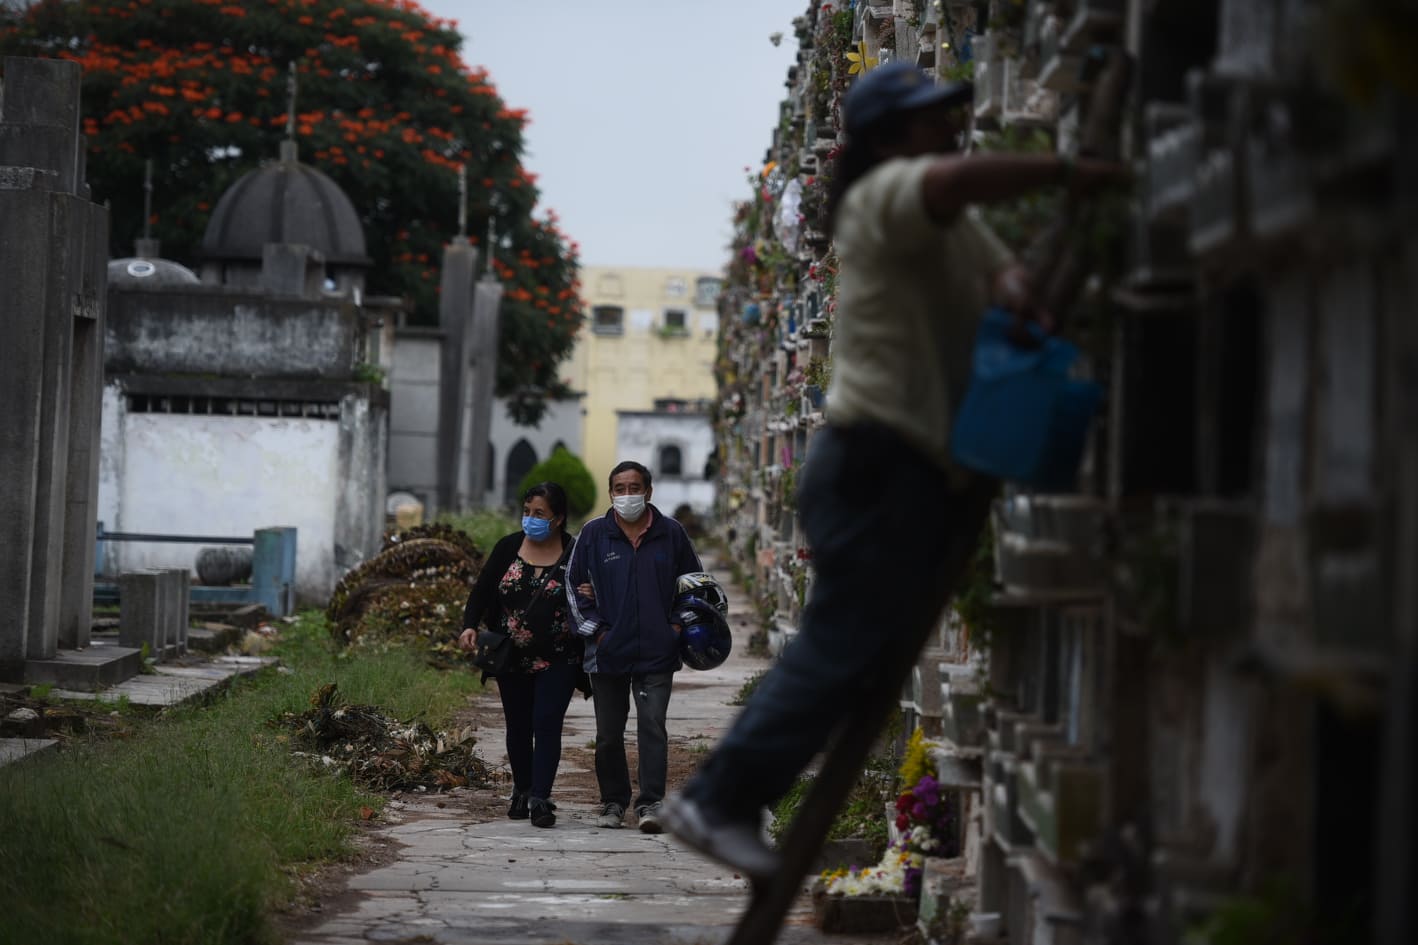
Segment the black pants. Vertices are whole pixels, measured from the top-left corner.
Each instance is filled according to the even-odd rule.
[[[949,489],[944,471],[891,432],[880,428],[827,428],[814,439],[800,484],[799,507],[812,552],[816,575],[798,633],[754,691],[747,705],[683,792],[688,797],[736,817],[750,818],[782,796],[859,700],[886,658],[886,641],[914,621],[931,593],[952,543],[977,541],[995,486],[982,479],[959,491]]]
[[[578,674],[578,666],[570,664],[555,664],[533,674],[505,674],[497,678],[506,724],[506,749],[513,776],[515,789],[536,798],[549,799],[560,759],[564,720]]]

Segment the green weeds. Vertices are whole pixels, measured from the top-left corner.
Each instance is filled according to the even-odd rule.
[[[60,753],[0,768],[0,904],[9,940],[98,945],[102,943],[273,943],[279,940],[268,915],[293,894],[292,874],[347,854],[361,805],[379,809],[383,800],[356,788],[347,778],[322,772],[291,757],[287,735],[268,723],[285,711],[302,711],[317,688],[332,681],[353,702],[378,705],[399,718],[423,717],[430,725],[440,726],[477,686],[473,674],[433,672],[417,652],[399,647],[355,655],[333,650],[322,617],[308,614],[286,629],[275,651],[290,672],[270,672],[232,686],[203,705],[173,708],[123,741],[73,742]]]

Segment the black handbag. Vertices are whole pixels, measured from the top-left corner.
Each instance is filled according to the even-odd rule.
[[[513,647],[510,635],[499,630],[487,629],[480,629],[477,634],[471,659],[475,665],[489,675],[496,676],[505,670],[512,656]]]
[[[474,664],[489,676],[496,676],[505,671],[513,655],[514,647],[510,635],[500,630],[492,629],[479,629],[471,659]],[[542,591],[552,574],[563,565],[568,555],[565,551],[556,564],[545,568],[533,592],[530,600],[519,616],[519,621],[525,623],[528,614],[542,597]]]

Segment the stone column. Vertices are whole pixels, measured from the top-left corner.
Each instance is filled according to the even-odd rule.
[[[469,350],[472,336],[474,277],[479,253],[461,236],[454,239],[445,252],[442,271],[440,301],[440,324],[445,333],[441,362],[437,448],[437,499],[440,512],[457,511],[460,463],[462,456],[463,407],[466,401],[469,369]]]
[[[83,229],[84,243],[74,262],[78,293],[73,296],[73,345],[69,387],[69,421],[66,501],[61,585],[66,589],[60,604],[59,646],[78,649],[89,645],[92,622],[92,592],[77,589],[91,588],[95,567],[95,537],[97,517],[106,301],[107,213],[91,206],[88,223]]]
[[[0,422],[0,467],[7,471],[0,479],[0,521],[8,522],[9,539],[0,544],[0,660],[6,676],[23,663],[28,653],[27,636],[31,576],[34,560],[35,513],[39,463],[38,449],[43,370],[44,320],[33,315],[44,310],[45,296],[43,279],[21,277],[28,271],[42,270],[47,261],[46,249],[31,238],[31,234],[45,232],[49,195],[38,191],[0,191],[0,281],[7,287],[0,295],[0,330],[6,338],[6,367],[0,374],[0,404],[4,405],[4,422]]]
[[[25,660],[52,658],[58,646],[62,601],[91,596],[97,444],[97,394],[101,385],[101,318],[106,276],[107,213],[86,198],[79,124],[79,67],[70,61],[5,59],[3,95],[0,100],[0,331],[6,339],[6,369],[0,373],[0,401],[7,413],[0,425],[0,521],[7,522],[10,537],[0,558],[0,672],[13,677]],[[66,643],[82,641],[89,603],[74,603]],[[83,400],[76,415],[71,409],[77,397]]]
[[[125,572],[118,578],[120,606],[119,631],[119,644],[125,647],[142,648],[146,643],[152,656],[160,656],[162,645],[162,577],[158,571]]]
[[[346,394],[340,401],[339,456],[338,464],[342,474],[336,498],[335,543],[336,578],[379,552],[382,540],[385,498],[387,490],[387,454],[389,417],[387,395],[377,384],[366,384],[362,392]]]
[[[476,286],[470,353],[472,372],[470,388],[467,458],[467,475],[461,480],[467,483],[466,504],[471,507],[482,507],[490,484],[487,479],[488,452],[498,363],[500,316],[500,303],[503,293],[503,286],[488,273]]]

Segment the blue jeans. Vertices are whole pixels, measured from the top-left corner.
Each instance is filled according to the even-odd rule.
[[[602,803],[616,803],[629,810],[632,790],[625,749],[625,731],[632,694],[636,704],[639,791],[635,799],[635,810],[662,801],[666,791],[668,755],[667,714],[673,680],[673,673],[623,674],[592,673],[591,677],[596,721],[595,767]]]
[[[506,674],[496,677],[506,723],[506,748],[516,790],[544,800],[549,798],[560,760],[564,720],[580,667],[573,664],[556,664],[532,674]]]
[[[887,642],[895,631],[925,621],[952,541],[976,542],[994,486],[983,479],[963,492],[951,492],[944,471],[889,430],[877,427],[828,428],[814,438],[800,483],[798,502],[816,573],[798,633],[763,679],[730,729],[683,792],[688,798],[733,818],[756,818],[760,809],[779,799],[848,715],[882,670]]]

